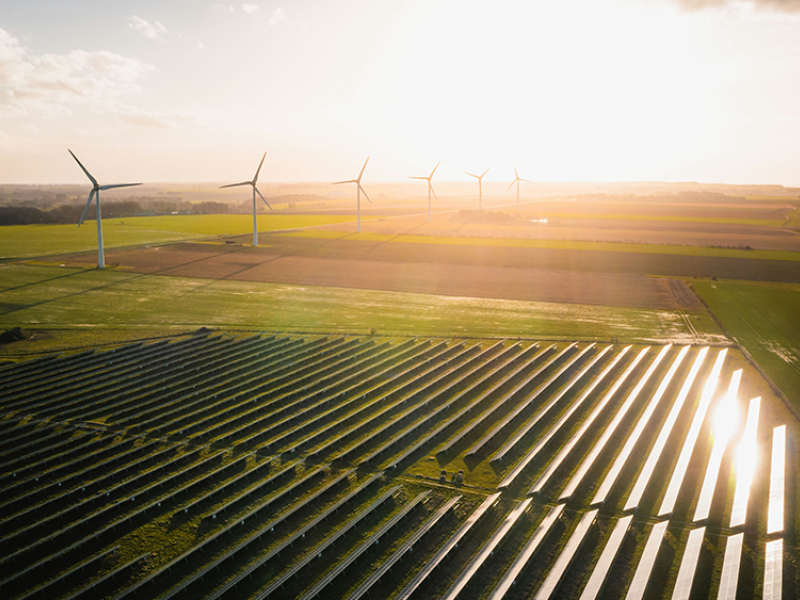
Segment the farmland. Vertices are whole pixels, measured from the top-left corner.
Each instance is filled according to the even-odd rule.
[[[782,544],[781,561],[796,555],[797,497],[792,458],[780,452],[780,426],[795,440],[797,425],[737,350],[696,345],[629,345],[564,341],[331,335],[213,334],[208,332],[106,350],[48,357],[1,367],[2,450],[0,508],[4,523],[1,585],[5,597],[212,598],[325,598],[525,597],[551,589],[559,597],[573,597],[592,588],[611,599],[642,585],[650,597],[669,598],[678,584],[701,597],[715,597],[724,577],[733,577],[743,596],[759,596],[767,578],[775,576],[775,544]],[[798,590],[797,571],[788,568],[781,584],[790,598]],[[724,427],[712,416],[723,407],[740,415]],[[751,472],[739,457],[756,453],[761,467]],[[775,494],[778,473],[787,477],[785,491]],[[693,555],[698,539],[709,551]],[[461,468],[464,482],[450,479]]]
[[[800,320],[800,287],[793,285],[731,281],[693,281],[692,285],[726,330],[754,359],[769,375],[770,379],[785,393],[798,411],[800,411]]]
[[[413,335],[487,337],[534,337],[538,338],[607,340],[618,338],[643,341],[722,342],[721,332],[704,310],[675,311],[528,302],[366,290],[135,274],[119,270],[99,270],[46,265],[0,264],[0,327],[50,331],[50,338],[2,347],[3,354],[40,352],[59,343],[59,337],[73,331],[120,331],[128,335],[140,329],[145,338],[160,330],[166,332],[212,326],[280,331],[362,333],[373,330],[382,335]]]
[[[227,214],[223,215],[192,215],[141,217],[133,217],[121,219],[103,219],[104,243],[110,248],[219,236],[239,235],[252,232],[252,216]],[[96,223],[88,221],[81,227],[70,225],[24,225],[3,227],[0,239],[0,259],[41,256],[96,249],[97,240]],[[314,226],[352,220],[351,217],[339,215],[258,215],[258,228],[263,231]]]

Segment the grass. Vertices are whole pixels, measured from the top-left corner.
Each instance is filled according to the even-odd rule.
[[[792,284],[764,283],[733,281],[712,281],[698,280],[692,282],[693,287],[731,336],[747,351],[783,392],[796,408],[800,410],[800,311],[800,285]]]
[[[349,239],[358,241],[411,243],[418,244],[451,245],[462,245],[492,247],[539,248],[566,250],[580,250],[602,252],[620,252],[646,254],[739,258],[769,260],[800,261],[800,253],[788,251],[752,250],[657,244],[645,244],[606,242],[591,242],[552,240],[536,240],[501,238],[451,237],[393,234],[361,233],[349,235]],[[332,231],[314,230],[294,232],[283,234],[288,236],[333,239],[343,236],[341,231]]]
[[[175,241],[213,236],[242,235],[252,233],[252,216],[244,214],[228,214],[224,215],[184,215],[103,219],[104,244],[106,248]],[[7,226],[0,228],[0,259],[31,257],[94,250],[97,244],[96,223],[92,220],[79,228],[75,225],[31,225]],[[258,231],[270,231],[303,227],[311,227],[353,221],[352,216],[334,215],[258,215]]]
[[[786,219],[729,218],[723,217],[704,217],[669,215],[648,215],[632,213],[626,214],[584,213],[573,213],[569,212],[555,213],[544,211],[540,215],[548,218],[571,219],[606,220],[662,222],[696,223],[717,224],[746,225],[770,227],[780,227]],[[539,216],[538,212],[534,213]]]
[[[706,311],[671,311],[513,301],[392,292],[132,274],[112,269],[101,270],[14,263],[0,266],[0,328],[20,327],[30,330],[48,330],[52,343],[63,343],[64,331],[100,333],[118,329],[130,340],[132,330],[152,338],[159,330],[166,334],[192,330],[202,326],[269,331],[320,333],[343,333],[456,337],[617,340],[637,342],[671,341],[675,342],[724,341],[723,335]],[[0,355],[26,352],[25,342],[0,347]],[[47,351],[44,335],[36,351]]]

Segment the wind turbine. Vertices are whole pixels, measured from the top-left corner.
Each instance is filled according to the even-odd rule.
[[[517,204],[517,209],[519,209],[519,182],[523,181],[524,182],[530,182],[530,180],[523,179],[519,177],[515,166],[514,164],[515,179],[510,185],[507,191],[509,191],[514,185],[516,182]]]
[[[247,185],[251,185],[253,189],[253,243],[254,247],[258,247],[257,215],[256,204],[256,192],[272,212],[272,208],[257,188],[256,184],[258,179],[259,174],[267,153],[265,151],[254,177],[252,181],[248,181],[220,186],[220,189]]]
[[[480,176],[466,172],[464,173],[478,179],[479,187],[479,209],[482,209],[482,179],[485,175],[492,167],[491,166],[485,170]]]
[[[333,185],[351,183],[355,183],[357,186],[357,232],[361,232],[360,203],[360,193],[363,192],[368,201],[371,202],[366,192],[361,185],[361,180],[370,157],[368,157],[363,166],[357,179],[334,182]]]
[[[142,185],[141,183],[113,184],[100,186],[97,181],[88,171],[71,150],[67,149],[92,183],[93,187],[90,193],[78,225],[79,229],[81,226],[87,211],[92,201],[93,197],[96,198],[96,215],[97,227],[98,249],[98,268],[103,269],[105,265],[104,260],[104,253],[100,201],[100,191],[118,188]]]
[[[426,180],[428,184],[428,222],[431,222],[431,193],[436,198],[435,192],[432,185],[432,178],[441,161],[439,161],[431,173],[428,177],[408,177],[412,179],[422,180]]]

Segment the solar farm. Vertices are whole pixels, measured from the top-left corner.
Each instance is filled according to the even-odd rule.
[[[196,334],[102,350],[50,356],[0,367],[0,520],[0,593],[3,598],[344,598],[348,599],[467,598],[676,598],[796,598],[795,488],[791,430],[765,400],[745,394],[756,371],[731,347],[328,335],[224,334],[202,331]]]

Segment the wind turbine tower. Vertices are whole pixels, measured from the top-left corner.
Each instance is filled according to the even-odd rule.
[[[519,177],[518,173],[514,164],[515,179],[510,185],[507,191],[509,191],[514,185],[516,182],[517,206],[517,211],[519,208],[520,201],[519,190],[519,182],[530,182],[530,180],[523,179]]]
[[[270,210],[274,210],[266,200],[257,188],[257,182],[259,174],[267,153],[266,151],[263,156],[252,181],[248,181],[220,186],[220,189],[247,185],[251,185],[253,189],[253,246],[258,247],[257,215],[256,202],[256,194],[258,194]]]
[[[363,166],[357,179],[334,182],[333,185],[351,183],[355,183],[357,186],[357,232],[361,232],[360,203],[360,193],[363,192],[368,201],[371,202],[366,192],[361,185],[361,180],[370,157],[368,157]]]
[[[485,170],[480,176],[470,173],[466,172],[464,173],[477,179],[478,179],[479,187],[479,209],[482,209],[482,179],[486,174],[492,167],[491,166]]]
[[[79,229],[81,226],[87,211],[94,197],[96,201],[96,215],[97,227],[98,249],[98,268],[103,269],[105,265],[104,260],[103,238],[101,217],[100,196],[100,191],[118,188],[142,185],[142,183],[112,184],[100,186],[97,181],[82,164],[72,151],[68,149],[69,152],[92,183],[93,187],[90,193],[78,225]]]
[[[423,180],[427,181],[428,185],[428,222],[430,223],[432,219],[431,210],[431,193],[436,198],[435,192],[432,185],[432,178],[441,161],[438,162],[431,173],[428,177],[408,177],[412,179]]]

